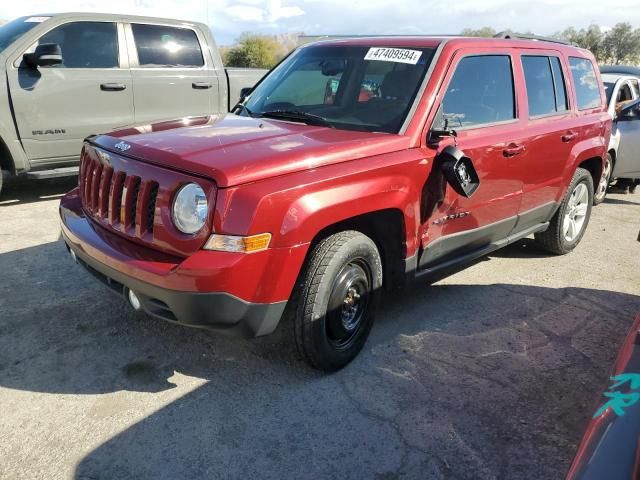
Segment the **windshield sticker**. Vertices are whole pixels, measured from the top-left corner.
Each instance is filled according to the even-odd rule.
[[[416,65],[422,54],[421,51],[406,49],[380,47],[371,47],[364,58],[366,60],[382,61],[411,64]]]
[[[36,16],[38,17],[30,17],[24,20],[25,23],[41,23],[49,19],[51,17],[40,16]]]
[[[593,417],[596,418],[610,408],[619,416],[623,416],[625,412],[624,409],[628,408],[636,404],[640,399],[640,393],[637,391],[626,391],[628,392],[615,391],[615,389],[621,387],[628,382],[628,390],[640,390],[640,374],[627,373],[609,378],[615,383],[609,387],[609,391],[603,393],[609,400],[597,410]]]

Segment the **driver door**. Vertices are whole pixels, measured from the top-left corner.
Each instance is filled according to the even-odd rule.
[[[55,66],[30,68],[19,57],[8,67],[8,78],[18,130],[27,155],[32,165],[63,163],[78,160],[83,139],[90,135],[133,124],[133,103],[131,75],[127,65],[121,64],[118,36],[118,25],[113,22],[100,22],[78,21],[58,25],[41,37],[37,43],[58,43],[62,49],[63,63]]]
[[[520,157],[526,148],[521,121],[518,117],[514,53],[510,48],[490,54],[464,50],[457,53],[435,101],[439,108],[431,129],[453,129],[457,132],[456,144],[472,161],[480,181],[479,189],[469,198],[459,195],[447,184],[443,200],[425,211],[422,238],[423,251],[419,261],[419,269],[430,269],[447,262],[490,249],[495,243],[505,239],[513,230],[517,222],[523,190]],[[442,138],[437,146],[438,152],[455,142],[450,138]],[[439,175],[439,170],[435,166],[430,175]]]

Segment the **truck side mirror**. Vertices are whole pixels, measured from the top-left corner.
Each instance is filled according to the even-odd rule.
[[[437,155],[436,160],[443,174],[447,181],[457,193],[465,197],[470,197],[478,190],[480,183],[479,178],[470,158],[465,155],[463,151],[453,146],[447,146],[441,153]]]
[[[24,60],[27,65],[33,68],[52,66],[62,64],[63,60],[62,53],[60,45],[51,43],[38,45],[33,53],[24,54]]]
[[[252,93],[253,89],[253,87],[242,87],[240,91],[239,103],[241,103]]]

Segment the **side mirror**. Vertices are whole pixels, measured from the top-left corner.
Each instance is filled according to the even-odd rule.
[[[632,120],[640,118],[640,99],[636,99],[623,107],[618,113],[616,117],[617,120]]]
[[[253,87],[243,87],[240,91],[239,103],[241,103],[252,93],[253,89]]]
[[[32,68],[52,66],[62,64],[63,60],[61,48],[58,44],[49,43],[47,44],[42,44],[37,46],[34,53],[24,54],[25,63]]]
[[[457,193],[465,197],[471,197],[479,187],[480,183],[477,173],[470,158],[465,155],[463,151],[453,146],[447,146],[436,158],[439,166],[447,181]]]

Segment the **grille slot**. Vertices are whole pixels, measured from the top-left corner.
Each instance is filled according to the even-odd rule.
[[[151,182],[149,189],[149,200],[147,208],[145,220],[146,220],[146,229],[148,232],[153,233],[154,225],[155,213],[157,198],[159,187],[158,182]]]

